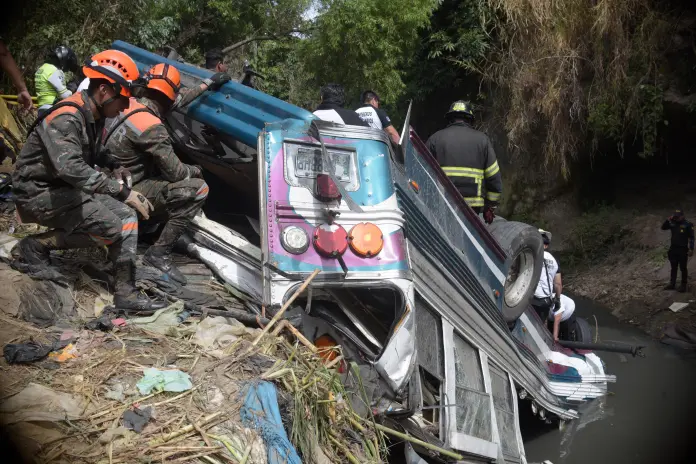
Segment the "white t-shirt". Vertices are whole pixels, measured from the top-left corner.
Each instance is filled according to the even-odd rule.
[[[392,125],[391,122],[385,111],[379,108],[375,108],[368,104],[366,104],[356,110],[355,110],[360,118],[371,127],[382,130]]]
[[[557,312],[549,311],[548,319],[553,321],[556,315],[561,314],[561,322],[568,320],[574,312],[575,308],[575,304],[573,300],[569,297],[563,294],[562,294],[560,298],[561,305],[559,310]]]
[[[553,296],[553,283],[555,275],[560,272],[560,267],[555,259],[548,251],[544,251],[544,263],[542,263],[542,270],[538,284],[534,293],[534,296],[538,298],[545,298]]]

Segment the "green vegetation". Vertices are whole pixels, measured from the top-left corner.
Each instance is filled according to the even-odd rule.
[[[668,123],[662,101],[668,97],[692,109],[696,100],[686,85],[696,77],[693,18],[666,3],[653,0],[230,0],[37,0],[11,14],[3,35],[26,72],[29,82],[47,47],[63,42],[73,47],[81,59],[119,38],[164,55],[173,46],[187,60],[201,65],[205,50],[216,46],[226,50],[233,74],[239,72],[243,59],[249,59],[268,79],[260,84],[266,92],[310,109],[317,103],[319,86],[330,81],[344,84],[350,104],[356,104],[360,92],[368,87],[379,92],[397,122],[408,100],[423,101],[462,98],[471,98],[484,113],[487,124],[503,129],[511,155],[541,161],[551,171],[569,177],[574,160],[592,156],[607,148],[637,147],[643,157],[658,152],[660,132]],[[310,8],[318,14],[311,17],[306,14]],[[688,95],[673,95],[675,88]]]

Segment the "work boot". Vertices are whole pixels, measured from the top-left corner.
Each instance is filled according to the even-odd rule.
[[[675,288],[675,284],[673,283],[672,283],[668,284],[668,285],[664,287],[664,290],[674,290]]]
[[[687,287],[686,283],[682,283],[679,288],[678,290],[681,294],[682,293],[686,292]]]
[[[173,263],[171,257],[171,247],[167,247],[151,245],[143,256],[143,261],[144,263],[156,268],[168,275],[173,280],[183,285],[187,285],[187,279]]]
[[[136,288],[134,284],[133,273],[133,265],[131,262],[115,263],[115,270],[116,290],[114,294],[114,306],[119,309],[134,311],[155,311],[163,308],[167,306],[166,302],[159,300],[152,300]]]

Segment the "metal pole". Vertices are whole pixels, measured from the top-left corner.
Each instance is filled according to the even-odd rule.
[[[566,348],[599,351],[622,353],[631,354],[633,357],[638,356],[643,357],[645,356],[642,350],[645,346],[628,346],[608,344],[601,344],[577,342],[561,340],[558,343]]]

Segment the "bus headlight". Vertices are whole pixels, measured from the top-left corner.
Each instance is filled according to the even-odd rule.
[[[281,243],[284,249],[289,252],[295,254],[302,254],[308,249],[309,243],[309,238],[306,232],[302,228],[295,226],[286,226],[281,233]]]
[[[376,256],[382,250],[384,243],[382,231],[375,224],[369,223],[359,223],[352,228],[349,234],[349,239],[351,250],[357,255],[364,258],[368,258]]]

